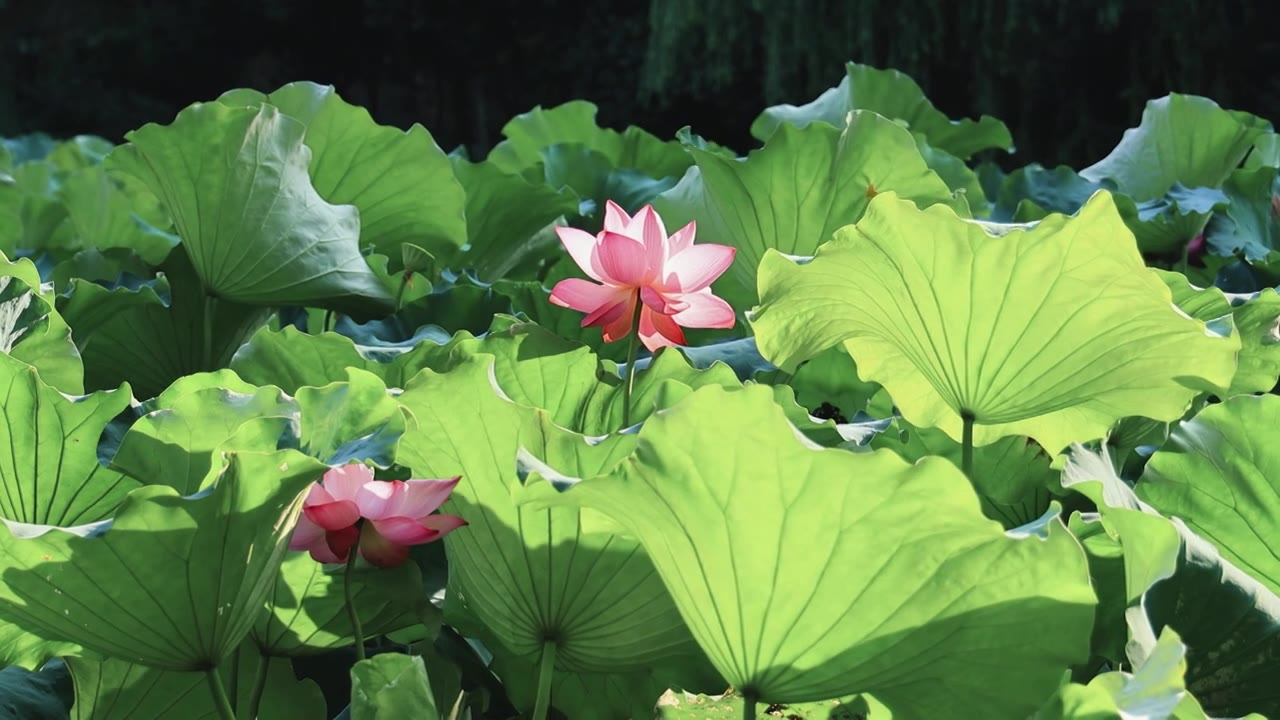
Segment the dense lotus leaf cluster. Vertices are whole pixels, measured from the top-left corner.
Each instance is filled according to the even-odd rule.
[[[858,717],[874,720],[1280,718],[1280,295],[1280,142],[1269,121],[1185,94],[1153,100],[1111,153],[1085,169],[1012,166],[1013,134],[996,118],[950,120],[903,74],[851,64],[841,84],[808,103],[767,108],[750,126],[761,147],[728,149],[684,129],[672,139],[599,127],[593,104],[577,101],[516,116],[487,158],[444,153],[424,127],[386,128],[330,88],[300,81],[269,92],[235,89],[112,143],[87,135],[60,142],[40,135],[0,140],[0,718],[543,718]]]

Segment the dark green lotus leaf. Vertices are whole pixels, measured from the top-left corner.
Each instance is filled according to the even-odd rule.
[[[978,702],[991,717],[1022,717],[1034,711],[1058,684],[1064,666],[1085,660],[1096,601],[1081,548],[1053,515],[1010,534],[982,515],[977,497],[962,473],[947,461],[929,457],[913,465],[891,453],[820,449],[799,437],[766,386],[738,388],[705,387],[645,422],[633,453],[597,477],[563,473],[549,457],[541,474],[564,490],[530,477],[526,492],[543,503],[602,511],[641,541],[697,640],[717,669],[740,691],[766,703],[805,702],[870,691],[899,718],[968,718]],[[1003,678],[999,693],[990,692],[992,675]],[[732,445],[713,439],[734,436]]]
[[[1280,592],[1280,517],[1274,509],[1280,508],[1280,452],[1261,429],[1280,423],[1280,396],[1265,395],[1257,397],[1238,396],[1205,408],[1193,418],[1175,426],[1167,442],[1152,456],[1135,488],[1137,495],[1163,514],[1180,518],[1197,534],[1214,543],[1225,558],[1276,592]]]
[[[6,667],[0,670],[0,716],[0,720],[67,720],[73,690],[70,675],[63,662],[55,661],[38,671],[31,671],[18,667]]]
[[[627,211],[633,213],[645,205],[654,197],[675,185],[684,171],[674,176],[653,177],[632,168],[619,168],[605,155],[583,143],[552,144],[541,151],[544,161],[542,166],[546,184],[553,188],[569,188],[579,197],[590,201],[590,212],[584,211],[580,214],[593,216],[598,224],[602,224],[606,200],[612,200]],[[686,156],[685,165],[692,163]]]
[[[154,397],[178,379],[192,373],[226,367],[237,348],[267,320],[271,310],[217,298],[208,308],[198,278],[184,248],[173,251],[161,267],[163,276],[134,288],[122,286],[109,289],[93,283],[75,280],[70,294],[59,299],[59,310],[70,326],[86,366],[85,386],[93,391],[128,381],[140,397]],[[206,323],[211,316],[213,326],[206,332]],[[206,337],[213,345],[206,349]]]
[[[1252,169],[1244,169],[1233,172],[1222,188],[1231,203],[1225,212],[1217,214],[1211,219],[1205,231],[1205,239],[1215,253],[1230,257],[1239,254],[1252,261],[1261,261],[1280,248],[1280,219],[1277,215],[1273,200],[1280,192],[1277,168],[1269,166],[1262,166]]]
[[[1008,530],[1033,522],[1044,515],[1053,499],[1052,487],[1056,486],[1058,473],[1050,467],[1050,457],[1037,445],[1014,435],[975,449],[971,479],[986,516],[1001,523]],[[871,447],[891,449],[909,462],[928,456],[945,457],[959,468],[962,451],[961,445],[936,428],[916,428],[898,419],[898,427],[878,434],[871,441]]]
[[[130,143],[116,148],[106,161],[107,170],[137,178],[161,200],[187,250],[205,295],[240,303],[267,305],[313,305],[355,314],[381,315],[390,310],[393,301],[366,264],[359,250],[360,216],[355,207],[330,205],[318,194],[307,172],[313,154],[302,142],[307,127],[267,104],[254,108],[208,103],[189,106],[168,126],[149,124],[126,135]]]
[[[814,356],[799,365],[788,382],[795,391],[797,401],[815,414],[822,416],[831,416],[839,422],[849,421],[860,411],[866,411],[871,400],[882,388],[878,384],[861,380],[852,359],[843,347],[833,347]]]
[[[351,670],[351,720],[399,720],[403,718],[438,720],[439,716],[423,660],[419,657],[398,653],[383,653],[357,663]]]
[[[1078,175],[1074,169],[1064,165],[1049,169],[1035,163],[1015,170],[1001,180],[991,219],[1002,222],[1021,222],[1020,209],[1026,202],[1049,212],[1072,214],[1079,210],[1093,193],[1101,189],[1105,189],[1103,185],[1086,180]]]
[[[1122,194],[1115,195],[1116,207],[1135,237],[1140,250],[1147,253],[1162,254],[1180,254],[1188,243],[1204,230],[1212,215],[1227,208],[1231,200],[1221,189],[1202,187],[1188,188],[1176,183],[1166,194],[1158,198],[1137,202]]]
[[[367,461],[385,469],[394,461],[396,444],[406,429],[406,417],[402,407],[387,393],[387,388],[376,375],[356,368],[346,370],[346,381],[329,383],[321,387],[301,387],[295,394],[301,413],[300,440],[303,451],[331,466]]]
[[[893,122],[871,112],[854,112],[848,126],[841,131],[822,122],[799,128],[786,124],[770,137],[764,148],[752,152],[745,161],[731,160],[712,153],[690,150],[699,170],[687,173],[679,184],[653,201],[669,231],[696,220],[698,241],[730,245],[738,249],[733,265],[715,286],[734,306],[745,306],[756,298],[756,271],[768,249],[799,256],[812,255],[839,228],[858,221],[875,195],[891,190],[923,207],[939,203],[951,205],[968,215],[967,207],[925,163],[911,134]]]
[[[139,211],[143,209],[135,199],[136,193],[127,192],[123,183],[110,177],[100,165],[90,165],[62,179],[58,197],[67,210],[70,226],[75,235],[75,247],[104,250],[115,248],[130,249],[150,265],[160,265],[179,241],[177,237],[151,225]]]
[[[905,122],[912,132],[924,135],[932,146],[965,160],[978,151],[996,148],[1012,152],[1013,142],[1010,132],[1003,122],[989,116],[983,116],[976,122],[970,119],[952,121],[931,103],[914,80],[897,70],[885,70],[851,62],[846,64],[846,75],[837,86],[829,89],[804,106],[781,105],[768,108],[752,123],[751,134],[762,141],[769,139],[781,124],[804,126],[818,121],[842,127],[850,110],[869,110],[888,118]]]
[[[699,652],[647,557],[634,541],[614,535],[602,517],[572,509],[520,509],[516,502],[522,488],[515,461],[522,447],[586,474],[598,473],[626,454],[634,443],[633,435],[616,435],[595,445],[557,425],[551,413],[512,402],[498,393],[513,394],[498,377],[494,357],[480,351],[443,375],[424,369],[398,398],[418,420],[418,427],[405,434],[397,460],[419,477],[463,476],[443,511],[462,516],[470,525],[445,537],[449,558],[449,603],[463,603],[507,652],[536,663],[547,641],[556,643],[556,667],[567,672],[632,671]],[[514,376],[522,381],[523,395],[541,395],[559,415],[575,416],[571,403],[582,397],[564,381],[577,375],[551,371],[559,358],[514,363]],[[546,384],[545,392],[532,386],[536,377]],[[465,403],[466,413],[455,412],[459,402]]]
[[[671,666],[665,663],[661,666],[630,673],[572,673],[556,672],[552,677],[551,705],[569,718],[576,720],[627,720],[653,717],[656,701],[670,686]],[[509,699],[518,710],[529,714],[536,702],[538,668],[536,664],[510,655],[498,654],[490,666],[503,680]]]
[[[1224,293],[1216,288],[1197,288],[1179,273],[1152,269],[1172,290],[1174,303],[1186,313],[1194,318],[1208,322],[1228,314],[1232,316],[1242,344],[1238,359],[1238,368],[1228,391],[1229,395],[1268,392],[1275,386],[1280,376],[1280,297],[1275,290],[1269,288],[1253,294]]]
[[[0,353],[0,458],[0,517],[13,522],[41,525],[76,526],[109,518],[128,493],[139,483],[99,464],[96,451],[98,439],[107,424],[130,403],[129,386],[81,397],[68,397],[43,382],[34,369]]]
[[[591,347],[599,357],[618,362],[625,361],[628,350],[626,342],[605,343],[600,330],[594,327],[585,328],[581,325],[584,316],[581,312],[550,303],[548,288],[553,287],[569,270],[568,265],[574,264],[562,262],[555,263],[544,280],[516,281],[503,280],[494,284],[494,290],[511,299],[512,310],[559,336]]]
[[[508,121],[502,131],[506,138],[489,153],[488,160],[505,171],[520,173],[544,161],[544,149],[557,145],[580,144],[606,158],[614,167],[634,169],[651,178],[678,177],[693,163],[679,142],[664,141],[635,126],[628,127],[624,132],[601,128],[596,124],[597,107],[591,102],[575,100],[547,109],[539,106]]]
[[[8,181],[0,182],[0,230],[6,231],[0,238],[0,252],[11,254],[16,250],[29,250],[36,251],[50,249],[60,244],[60,236],[66,233],[67,211],[57,197],[56,190],[55,167],[50,163],[38,161],[17,165],[8,174]]]
[[[402,269],[401,244],[412,243],[440,255],[447,255],[467,241],[467,218],[464,212],[465,193],[451,169],[449,160],[427,129],[416,123],[407,131],[377,124],[364,108],[346,103],[332,87],[309,82],[292,82],[267,95],[251,90],[234,90],[222,95],[218,102],[229,105],[271,105],[305,125],[305,144],[311,151],[309,171],[316,192],[334,205],[354,205],[359,211],[359,243],[392,258],[391,268]]]
[[[45,382],[68,394],[81,394],[84,390],[84,365],[67,323],[54,307],[53,298],[42,296],[40,277],[31,260],[23,259],[10,263],[0,254],[0,351],[36,368]]]
[[[502,278],[518,268],[559,254],[560,243],[554,233],[542,232],[561,217],[578,214],[578,200],[574,194],[503,169],[490,161],[474,163],[462,158],[452,158],[453,169],[466,192],[467,226],[467,245],[445,261],[457,270],[471,269],[481,281],[490,282]]]
[[[307,486],[321,477],[327,466],[294,451],[229,454],[214,484],[203,492],[185,499],[166,486],[148,486],[134,490],[125,498],[112,520],[69,528],[9,523],[0,536],[0,546],[8,560],[0,585],[0,618],[48,636],[76,642],[90,651],[159,669],[193,671],[216,665],[237,647],[256,621],[272,588]]]
[[[1140,202],[1162,197],[1175,186],[1216,188],[1222,185],[1250,151],[1255,141],[1269,131],[1270,123],[1246,112],[1225,110],[1213,101],[1203,97],[1174,93],[1147,103],[1138,127],[1126,130],[1120,142],[1107,157],[1080,172],[1081,178],[1094,183],[1110,182],[1121,192]]]
[[[354,639],[345,600],[343,567],[322,565],[303,552],[292,552],[285,557],[274,591],[267,601],[268,611],[258,617],[251,638],[264,654],[275,656],[301,656],[352,645]],[[421,592],[421,574],[413,563],[405,563],[393,569],[362,567],[355,571],[352,595],[358,609],[363,629],[369,637],[395,632],[419,623],[423,613],[432,611],[421,607],[427,600]]]
[[[924,210],[891,194],[878,195],[859,224],[842,229],[811,261],[797,263],[774,250],[760,266],[760,304],[750,319],[762,355],[788,372],[826,349],[842,344],[856,362],[861,378],[882,384],[905,419],[919,427],[938,427],[960,441],[964,416],[973,420],[973,441],[979,446],[1009,435],[1030,436],[1053,454],[1072,442],[1100,438],[1121,418],[1135,414],[1167,422],[1181,417],[1195,396],[1229,388],[1241,342],[1228,323],[1209,326],[1173,308],[1169,289],[1147,270],[1108,193],[1097,193],[1075,217],[1054,215],[1030,228],[970,221],[939,205]]]
[[[162,671],[116,659],[98,661],[81,658],[67,658],[74,681],[76,700],[69,720],[216,720],[221,717],[213,702],[206,674],[201,672]],[[238,717],[251,718],[252,697],[258,672],[265,672],[265,680],[256,717],[262,720],[312,720],[328,716],[322,691],[313,679],[297,680],[288,659],[265,659],[248,643],[219,667],[219,671]]]

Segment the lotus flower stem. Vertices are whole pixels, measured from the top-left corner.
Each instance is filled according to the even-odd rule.
[[[221,720],[235,720],[236,716],[234,708],[230,700],[221,677],[216,666],[205,671],[214,703]]]
[[[545,720],[550,704],[551,690],[556,652],[556,645],[554,641],[548,640],[544,644],[540,662],[536,701],[531,720]]]
[[[973,475],[973,457],[974,447],[973,434],[975,417],[967,411],[961,413],[962,421],[962,444],[961,468],[965,475],[972,481]]]
[[[640,290],[636,291],[635,307],[632,320],[633,333],[630,337],[627,367],[624,391],[623,410],[623,430],[631,425],[631,406],[633,389],[636,371],[636,364],[640,343],[639,329],[641,312],[644,306],[640,299]]]
[[[357,607],[354,601],[353,589],[354,579],[354,570],[358,556],[359,536],[357,533],[356,541],[349,547],[343,581],[345,602],[353,631],[354,643],[357,661],[363,661],[366,657],[364,644],[365,638]],[[363,523],[359,522],[357,528]]]
[[[202,361],[201,370],[213,371],[213,329],[216,305],[216,297],[207,294],[204,296]]]
[[[397,312],[402,308],[405,292],[410,282],[412,274],[409,270],[406,269],[403,274],[399,284],[395,300],[395,309]]]
[[[263,655],[259,654],[258,658],[259,662],[255,672],[254,684],[251,691],[248,717],[253,718],[257,718],[261,702],[268,680],[268,672],[270,668],[271,658]]]
[[[756,698],[754,694],[748,693],[743,693],[743,716],[744,720],[756,720],[757,716],[756,711]]]

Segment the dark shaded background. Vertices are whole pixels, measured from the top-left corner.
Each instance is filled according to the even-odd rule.
[[[366,106],[385,125],[425,124],[445,150],[463,144],[480,154],[498,140],[505,120],[532,107],[583,97],[599,104],[601,124],[620,128],[635,123],[665,138],[684,125],[743,152],[755,145],[747,132],[753,117],[769,103],[807,101],[840,79],[845,59],[900,69],[916,78],[936,105],[952,116],[992,114],[1008,122],[1020,149],[1001,164],[1090,164],[1116,143],[1125,128],[1137,124],[1144,101],[1173,90],[1208,95],[1226,106],[1280,121],[1280,2],[1113,0],[635,0],[631,2],[359,0],[330,6],[308,0],[38,0],[0,0],[0,136],[40,130],[59,136],[93,132],[118,142],[126,131],[149,121],[167,122],[184,106],[239,86],[268,90],[301,78],[334,85],[347,100]]]

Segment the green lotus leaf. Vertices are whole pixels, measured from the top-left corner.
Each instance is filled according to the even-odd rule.
[[[351,720],[396,720],[410,717],[425,720],[438,720],[439,716],[423,660],[419,657],[398,653],[383,653],[357,663],[351,670]]]
[[[829,415],[838,422],[847,421],[860,411],[868,411],[871,400],[881,389],[880,385],[860,379],[855,365],[843,347],[833,347],[801,362],[788,382],[795,392],[797,402],[816,414],[826,405],[824,416]]]
[[[576,720],[628,720],[653,717],[656,701],[670,685],[658,676],[668,667],[656,668],[628,673],[567,673],[557,672],[553,675],[551,690],[552,706],[566,717]],[[537,664],[509,655],[499,654],[494,657],[491,667],[502,679],[509,699],[518,710],[530,714],[536,702],[538,670]]]
[[[1137,496],[1127,483],[1118,477],[1109,459],[1075,448],[1064,472],[1064,483],[1090,496],[1102,511],[1102,520],[1123,546],[1129,609],[1126,615],[1133,641],[1127,647],[1131,662],[1141,664],[1156,644],[1156,637],[1166,626],[1176,631],[1188,647],[1186,687],[1212,717],[1234,717],[1254,712],[1276,714],[1280,707],[1274,658],[1280,650],[1280,596],[1221,556],[1215,546],[1189,529],[1180,519],[1167,519]],[[1196,718],[1180,709],[1177,717]]]
[[[1098,665],[1104,660],[1114,666],[1128,661],[1125,648],[1129,635],[1124,615],[1129,603],[1126,593],[1124,547],[1106,528],[1097,513],[1072,512],[1067,527],[1081,544],[1088,559],[1090,575],[1098,600],[1090,643],[1091,649],[1091,663]]]
[[[655,178],[635,169],[615,167],[612,161],[602,153],[581,143],[554,144],[543,149],[543,176],[547,185],[554,188],[569,189],[585,201],[580,214],[594,216],[596,224],[602,224],[606,200],[612,200],[632,214],[645,205],[654,197],[675,185],[683,173]],[[691,158],[684,157],[684,165],[692,164]]]
[[[306,386],[320,387],[346,376],[346,368],[356,368],[375,374],[389,387],[401,388],[423,367],[435,367],[446,362],[451,347],[421,341],[408,348],[362,345],[345,336],[330,332],[314,335],[302,332],[290,325],[278,330],[262,327],[236,353],[229,366],[240,376],[257,385],[276,385],[288,393],[296,394],[299,388]]]
[[[271,589],[301,504],[302,491],[324,473],[325,466],[294,451],[230,454],[215,483],[203,493],[183,498],[168,486],[148,486],[134,490],[125,498],[112,520],[69,528],[7,522],[0,536],[0,548],[8,559],[0,588],[0,618],[48,636],[76,642],[93,652],[163,670],[193,671],[215,666],[238,646],[254,624]]]
[[[1280,219],[1275,211],[1272,198],[1279,194],[1277,169],[1269,166],[1234,171],[1222,187],[1230,203],[1225,212],[1217,214],[1211,219],[1205,231],[1206,242],[1218,254],[1231,257],[1238,253],[1253,261],[1261,261],[1280,248]]]
[[[0,254],[0,351],[37,369],[45,382],[68,394],[84,393],[84,364],[72,337],[71,328],[55,308],[52,298],[42,297],[39,273],[29,259],[8,264]]]
[[[962,195],[974,216],[986,216],[992,207],[984,192],[977,174],[959,157],[930,145],[924,135],[917,133],[912,133],[918,148],[928,167],[938,175],[955,194]]]
[[[377,124],[364,108],[346,103],[332,87],[309,82],[293,82],[265,95],[255,90],[233,90],[220,96],[219,103],[232,106],[272,106],[305,125],[305,144],[311,151],[309,171],[316,192],[330,204],[355,206],[359,211],[359,243],[392,258],[392,268],[401,269],[400,246],[408,241],[443,256],[466,243],[467,221],[464,213],[465,193],[451,169],[449,160],[427,129],[416,123],[407,131]]]
[[[293,552],[285,556],[274,590],[267,602],[268,611],[258,617],[251,638],[264,654],[275,656],[297,656],[315,654],[326,650],[350,646],[354,641],[345,599],[343,567],[327,567],[316,562],[305,552]],[[363,629],[369,637],[398,631],[418,623],[423,613],[431,613],[420,605],[428,602],[422,594],[420,572],[411,562],[390,569],[363,567],[355,571],[352,595],[358,609]]]
[[[135,201],[120,182],[109,177],[101,165],[91,165],[63,179],[59,189],[59,198],[67,210],[70,224],[77,238],[77,246],[100,249],[121,248],[132,250],[148,264],[160,265],[178,242],[178,238],[148,223],[136,210]]]
[[[1045,514],[1054,498],[1050,488],[1057,485],[1057,472],[1050,468],[1050,457],[1039,447],[1017,436],[1004,438],[975,450],[973,458],[972,482],[986,517],[998,521],[1008,530],[1034,522]],[[888,448],[909,462],[928,456],[944,457],[959,468],[962,454],[961,445],[936,428],[914,428],[898,420],[898,427],[876,435],[870,441],[872,448]]]
[[[61,662],[55,662],[39,671],[31,671],[16,667],[6,667],[0,670],[0,698],[4,699],[0,707],[0,717],[4,720],[66,720],[72,692],[69,672]]]
[[[126,495],[139,483],[99,464],[96,451],[98,439],[107,424],[131,402],[127,384],[118,390],[71,398],[46,384],[32,368],[0,352],[0,418],[0,517],[12,522],[43,525],[72,526],[99,521],[111,516]]]
[[[508,652],[535,662],[548,641],[556,644],[555,666],[565,672],[625,672],[698,651],[651,563],[635,542],[612,534],[603,518],[571,509],[539,510],[516,507],[521,488],[515,460],[521,447],[587,475],[600,472],[629,451],[635,437],[621,434],[599,444],[587,444],[582,436],[559,428],[547,412],[516,404],[498,394],[508,387],[493,382],[494,358],[479,354],[442,375],[425,369],[398,398],[416,417],[420,426],[404,436],[397,461],[422,477],[463,476],[443,511],[464,517],[470,525],[445,537],[449,560],[449,603],[463,602]],[[453,410],[463,397],[469,412],[460,414]],[[565,411],[565,402],[556,397],[556,406]]]
[[[702,151],[690,150],[699,170],[686,174],[678,185],[657,198],[653,203],[670,231],[696,219],[698,241],[731,245],[738,250],[733,264],[716,288],[736,306],[749,304],[755,297],[757,267],[769,249],[793,255],[812,255],[838,228],[859,221],[874,195],[891,190],[923,207],[939,203],[964,208],[964,203],[955,199],[944,181],[928,168],[910,133],[897,124],[871,112],[855,111],[843,131],[821,122],[800,128],[785,124],[743,162]]]
[[[1280,168],[1280,134],[1271,132],[1259,136],[1255,141],[1253,149],[1245,160],[1244,167],[1250,169],[1265,166]]]
[[[327,204],[314,188],[307,169],[313,154],[302,142],[306,127],[268,104],[255,108],[206,103],[185,108],[169,126],[149,124],[126,135],[130,143],[115,149],[105,163],[109,171],[135,177],[161,199],[187,249],[205,295],[240,303],[268,305],[313,305],[355,314],[380,315],[392,309],[392,299],[370,270],[359,251],[360,216],[355,207]]]
[[[157,670],[115,659],[99,661],[75,657],[66,659],[75,685],[75,701],[69,720],[216,720],[222,717],[213,702],[206,673]],[[251,645],[245,644],[218,669],[238,717],[255,717],[261,720],[312,720],[328,716],[323,693],[314,680],[297,680],[288,660],[263,658]],[[257,673],[265,673],[256,715],[251,715]]]
[[[494,284],[494,290],[510,299],[513,312],[530,320],[559,336],[591,347],[597,356],[617,362],[624,362],[628,353],[627,342],[605,343],[598,327],[582,327],[583,314],[570,308],[558,306],[550,302],[548,289],[565,277],[574,277],[569,267],[578,268],[573,262],[562,262],[555,263],[543,280],[519,281],[502,280]]]
[[[1073,683],[1065,686],[1035,715],[1033,720],[1128,720],[1132,718],[1171,718],[1186,694],[1184,683],[1186,649],[1176,632],[1166,628],[1154,649],[1142,665],[1131,672],[1117,671],[1100,674],[1085,685]]]
[[[43,250],[57,245],[59,233],[66,233],[67,210],[56,196],[55,166],[46,162],[27,162],[12,169],[8,176],[11,182],[0,182],[0,218],[0,228],[6,231],[0,238],[0,252],[11,254],[16,250]]]
[[[1221,392],[1231,383],[1241,339],[1234,334],[1224,337],[1172,307],[1170,290],[1146,268],[1108,193],[1099,193],[1074,217],[1053,215],[1031,228],[1006,228],[1002,236],[989,231],[997,226],[966,221],[943,206],[920,211],[913,203],[887,194],[874,200],[862,222],[843,230],[807,264],[798,264],[775,252],[766,257],[760,271],[760,302],[752,321],[761,354],[785,371],[841,342],[857,364],[861,378],[883,384],[906,420],[917,427],[937,427],[961,441],[963,418],[972,419],[976,446],[1010,435],[1028,435],[1053,454],[1071,442],[1099,438],[1121,417],[1136,415],[1167,421],[1179,418],[1199,392]]]
[[[322,387],[304,387],[297,390],[296,397],[301,413],[300,441],[304,452],[334,467],[355,461],[368,461],[384,469],[394,462],[396,444],[406,429],[406,417],[400,405],[388,395],[386,387],[376,375],[356,368],[346,370],[347,381],[327,384]]]
[[[1270,123],[1246,112],[1225,110],[1211,100],[1197,96],[1174,93],[1147,103],[1138,127],[1126,130],[1120,142],[1108,156],[1080,172],[1081,178],[1096,183],[1111,182],[1119,190],[1139,202],[1159,198],[1179,183],[1185,187],[1220,187],[1250,151],[1255,141],[1269,131]]]
[[[1280,421],[1280,396],[1266,395],[1257,397],[1238,396],[1205,408],[1195,417],[1176,426],[1167,442],[1151,457],[1135,489],[1138,496],[1163,514],[1181,518],[1194,532],[1214,543],[1224,557],[1276,592],[1280,592],[1280,492],[1280,455],[1266,435],[1257,431]]]
[[[87,167],[99,166],[114,147],[113,143],[99,136],[81,134],[56,144],[47,152],[46,159],[58,168],[61,173],[70,174]]]
[[[480,280],[487,282],[498,280],[517,268],[556,255],[561,245],[554,233],[540,232],[559,219],[578,212],[578,200],[573,194],[541,182],[534,182],[488,161],[473,163],[461,158],[452,158],[453,169],[466,192],[467,228],[467,245],[447,262],[456,269],[472,269]]]
[[[603,156],[615,167],[637,170],[652,178],[680,177],[692,162],[680,143],[664,141],[635,126],[628,127],[624,132],[600,128],[596,122],[597,107],[591,102],[575,100],[547,109],[539,106],[510,120],[502,129],[505,140],[492,149],[487,159],[505,172],[520,173],[544,161],[544,150],[552,146],[570,144],[581,144]]]
[[[1125,195],[1119,194],[1114,196],[1117,208],[1136,238],[1139,249],[1144,252],[1156,254],[1180,254],[1191,240],[1202,232],[1213,215],[1227,208],[1230,202],[1228,196],[1221,190],[1203,187],[1191,188],[1175,185],[1169,192],[1158,198],[1137,203]]]
[[[846,75],[837,86],[829,89],[804,106],[781,105],[768,108],[752,123],[751,134],[759,140],[768,140],[783,123],[802,127],[815,122],[822,122],[842,128],[850,110],[869,110],[888,118],[905,122],[912,132],[924,135],[932,146],[965,160],[978,151],[997,148],[1012,152],[1013,144],[1011,133],[1002,121],[984,115],[976,122],[970,119],[952,121],[928,100],[917,83],[908,76],[896,70],[884,70],[852,62],[846,64]]]
[[[111,462],[112,467],[146,483],[168,485],[184,496],[197,492],[219,459],[215,451],[221,448],[226,450],[271,451],[277,448],[277,439],[297,423],[298,403],[274,387],[239,389],[210,387],[169,398],[162,395],[154,404],[154,409],[136,421],[125,434]],[[251,420],[266,421],[257,423],[253,433],[242,433],[243,426]],[[233,448],[224,445],[234,436],[238,437]]]
[[[1012,535],[982,516],[976,495],[961,472],[944,460],[929,457],[913,465],[887,451],[859,453],[818,448],[799,438],[767,387],[748,386],[739,390],[705,387],[644,423],[635,452],[603,475],[575,482],[560,494],[541,492],[540,499],[604,512],[641,541],[693,633],[717,669],[743,694],[766,703],[804,702],[870,691],[901,719],[968,717],[978,702],[991,717],[1019,717],[1034,711],[1057,684],[1063,668],[1086,657],[1095,600],[1081,548],[1055,517]],[[991,676],[1004,678],[998,693],[991,692]],[[734,436],[732,446],[714,439]]]
[[[1191,317],[1207,322],[1231,313],[1242,344],[1238,359],[1238,368],[1228,391],[1229,395],[1269,392],[1280,378],[1280,297],[1274,288],[1251,294],[1227,294],[1216,288],[1199,288],[1192,285],[1185,276],[1178,273],[1152,269],[1172,290],[1174,303]]]
[[[238,347],[267,320],[271,310],[220,299],[207,306],[198,278],[184,248],[176,248],[161,267],[164,276],[137,287],[108,288],[80,280],[73,281],[70,294],[60,299],[59,309],[70,326],[85,362],[85,385],[91,391],[129,382],[138,396],[146,398],[157,396],[178,379],[193,373],[225,367]],[[213,326],[206,333],[205,326],[211,317]],[[206,337],[212,344],[205,350]]]
[[[1004,222],[1023,222],[1023,206],[1027,203],[1051,212],[1067,214],[1075,213],[1097,190],[1106,189],[1102,185],[1085,180],[1070,167],[1063,165],[1049,169],[1035,163],[1015,170],[1001,180],[992,213],[992,220]]]

